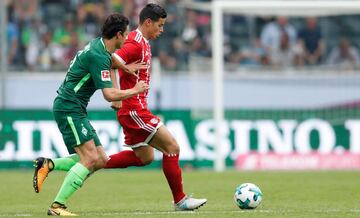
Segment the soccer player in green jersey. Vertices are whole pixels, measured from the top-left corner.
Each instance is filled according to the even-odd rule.
[[[148,86],[145,82],[139,81],[132,89],[122,90],[112,87],[111,74],[111,65],[112,67],[111,55],[115,50],[121,47],[128,34],[128,26],[129,22],[127,18],[119,14],[112,14],[106,20],[102,28],[102,37],[93,40],[83,50],[79,51],[71,63],[64,81],[63,82],[57,92],[58,96],[54,99],[53,110],[54,116],[68,150],[71,156],[57,159],[37,158],[35,162],[34,187],[36,192],[40,191],[41,185],[50,171],[54,169],[68,171],[63,183],[56,197],[48,210],[48,215],[67,216],[72,216],[77,215],[66,210],[65,203],[82,185],[86,178],[93,172],[104,167],[108,159],[106,154],[94,129],[90,123],[88,118],[86,109],[90,99],[96,90],[101,89],[104,97],[108,102],[123,100],[148,90]]]

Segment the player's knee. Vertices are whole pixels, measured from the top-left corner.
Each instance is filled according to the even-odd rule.
[[[108,159],[103,157],[99,157],[98,159],[94,170],[98,170],[104,168],[105,168],[106,164],[108,160]]]
[[[98,161],[98,159],[97,155],[93,155],[89,156],[85,158],[83,159],[85,160],[82,160],[84,166],[89,169],[94,169]]]
[[[180,148],[175,139],[173,138],[172,138],[169,143],[167,147],[166,152],[168,154],[179,154],[180,152]]]
[[[154,159],[154,155],[152,154],[150,155],[145,156],[141,158],[140,158],[142,162],[144,165],[148,165],[152,163]]]

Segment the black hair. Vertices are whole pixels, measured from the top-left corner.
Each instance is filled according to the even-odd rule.
[[[128,24],[129,26],[129,19],[124,16],[118,13],[114,13],[110,15],[109,15],[103,24],[101,32],[102,32],[102,37],[109,39],[113,38],[120,30],[121,34],[122,34],[126,31]]]
[[[167,14],[164,8],[159,5],[151,3],[149,3],[142,9],[139,16],[140,20],[140,24],[142,24],[146,19],[150,18],[151,20],[156,22],[157,21],[161,18],[163,18],[163,19],[167,17]]]

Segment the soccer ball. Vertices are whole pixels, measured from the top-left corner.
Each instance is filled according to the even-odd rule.
[[[255,184],[249,183],[243,183],[237,187],[234,196],[234,200],[236,205],[241,209],[254,209],[261,203],[263,194],[262,193],[260,189]]]

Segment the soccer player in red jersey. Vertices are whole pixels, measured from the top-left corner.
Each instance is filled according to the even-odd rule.
[[[180,150],[179,146],[174,138],[158,117],[154,116],[149,110],[147,104],[147,99],[148,91],[142,93],[122,101],[122,105],[117,112],[117,118],[123,129],[125,136],[125,145],[133,149],[120,152],[110,156],[105,168],[126,168],[130,166],[144,166],[151,163],[154,158],[154,148],[163,153],[162,168],[173,195],[175,210],[193,210],[198,208],[206,203],[208,199],[196,199],[186,195],[183,190],[182,179],[182,173],[179,164],[179,156]],[[157,38],[163,31],[167,15],[166,11],[160,6],[156,4],[147,4],[140,13],[139,17],[140,21],[137,29],[129,33],[128,37],[122,48],[116,51],[113,55],[113,66],[119,67],[120,85],[120,89],[127,89],[133,87],[138,81],[142,80],[149,84],[150,80],[151,52],[149,41]],[[141,69],[135,74],[128,70],[125,65],[133,62],[145,63],[147,67],[145,69]],[[116,108],[116,102],[112,105]]]

